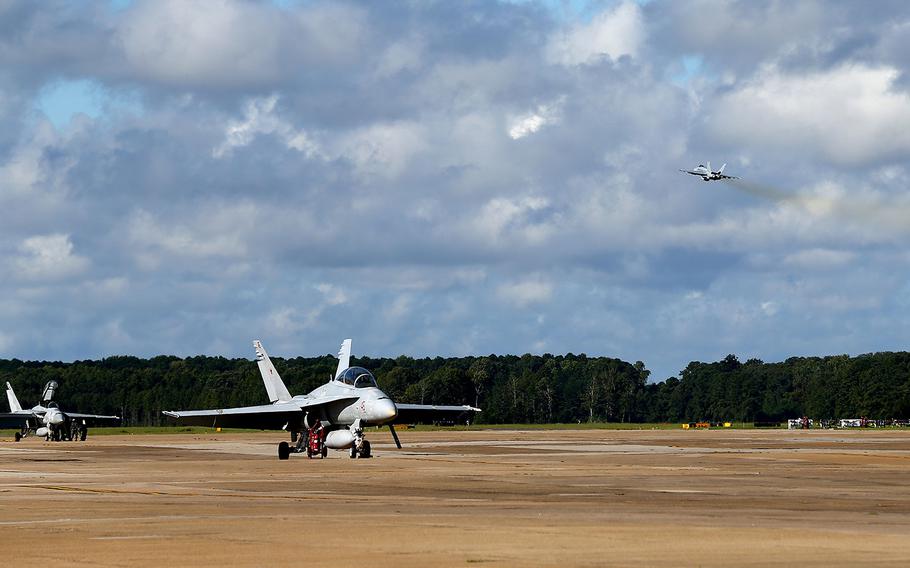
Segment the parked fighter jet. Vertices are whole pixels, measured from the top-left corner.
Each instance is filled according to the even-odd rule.
[[[364,437],[364,426],[388,426],[398,448],[402,448],[393,424],[432,421],[453,422],[469,418],[481,410],[470,406],[446,406],[407,404],[396,404],[379,388],[373,375],[365,368],[350,365],[352,339],[345,339],[340,349],[337,369],[330,381],[305,395],[291,396],[259,340],[253,342],[259,369],[270,401],[268,405],[210,410],[176,411],[163,411],[165,415],[175,418],[179,424],[224,427],[252,428],[290,431],[293,448],[285,441],[278,443],[278,459],[288,459],[290,453],[307,453],[308,457],[326,456],[328,448],[339,450],[349,450],[351,458],[366,458],[371,456],[370,444]]]
[[[118,422],[120,418],[116,416],[97,415],[65,412],[58,407],[57,403],[52,401],[54,394],[58,387],[58,383],[52,380],[47,383],[44,389],[41,403],[28,410],[24,410],[18,400],[10,383],[6,382],[6,391],[11,413],[0,413],[0,428],[17,428],[21,430],[15,433],[16,442],[33,433],[38,436],[44,436],[47,441],[76,440],[85,441],[89,425]]]
[[[739,179],[735,176],[729,176],[723,174],[726,164],[723,164],[718,171],[713,171],[709,161],[706,166],[701,164],[691,170],[679,170],[682,172],[702,177],[703,181],[713,181],[725,179]]]

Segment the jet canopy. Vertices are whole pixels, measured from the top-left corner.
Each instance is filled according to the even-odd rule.
[[[349,367],[341,373],[336,380],[355,387],[355,388],[378,387],[375,378],[367,369],[360,367]]]
[[[47,382],[42,396],[42,400],[46,402],[52,400],[55,392],[59,386],[57,382],[53,380]]]

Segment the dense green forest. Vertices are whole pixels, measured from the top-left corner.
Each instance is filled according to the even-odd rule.
[[[649,372],[642,362],[630,363],[606,357],[534,355],[445,358],[358,358],[353,363],[372,369],[382,389],[398,402],[475,404],[483,409],[476,421],[483,423],[541,423],[598,421],[621,422],[664,422],[777,420],[805,415],[818,418],[867,417],[877,419],[910,417],[910,352],[845,356],[794,358],[773,364],[751,359],[742,364],[733,354],[716,363],[691,362],[677,377],[658,383],[648,383]],[[244,359],[160,356],[148,359],[124,356],[70,363],[0,360],[0,380],[12,382],[22,405],[34,405],[48,379],[60,382],[57,398],[64,410],[122,415],[125,425],[158,425],[167,423],[160,410],[226,407],[266,403],[265,393],[255,362]],[[303,394],[329,379],[336,366],[336,359],[330,355],[313,358],[272,359],[292,393]]]

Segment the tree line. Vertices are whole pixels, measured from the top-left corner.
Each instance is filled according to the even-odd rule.
[[[396,401],[429,404],[470,404],[484,409],[476,418],[477,423],[539,423],[616,422],[773,421],[805,415],[818,418],[868,417],[874,419],[907,418],[910,414],[910,353],[900,352],[856,356],[802,357],[769,364],[753,358],[742,364],[733,354],[718,362],[692,362],[676,377],[650,384],[645,363],[580,354],[427,358],[353,358],[352,363],[373,370],[380,387]],[[184,358],[161,356],[145,359],[127,355],[67,363],[0,360],[0,380],[11,382],[23,406],[35,405],[47,380],[60,382],[56,398],[64,410],[121,415],[125,425],[161,425],[169,423],[160,411],[253,405],[267,402],[257,365],[251,360],[200,356]],[[328,355],[317,358],[272,359],[292,394],[304,394],[331,378],[338,360]]]

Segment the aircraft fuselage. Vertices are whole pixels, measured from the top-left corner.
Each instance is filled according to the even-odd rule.
[[[344,399],[329,403],[320,408],[317,416],[307,417],[307,421],[314,419],[322,421],[324,426],[349,426],[360,420],[361,424],[377,426],[385,424],[395,419],[398,413],[397,409],[393,401],[379,387],[366,387],[358,388],[335,381],[316,388],[308,394],[294,397],[294,400],[305,401],[330,397],[348,396],[357,397],[353,400]]]

